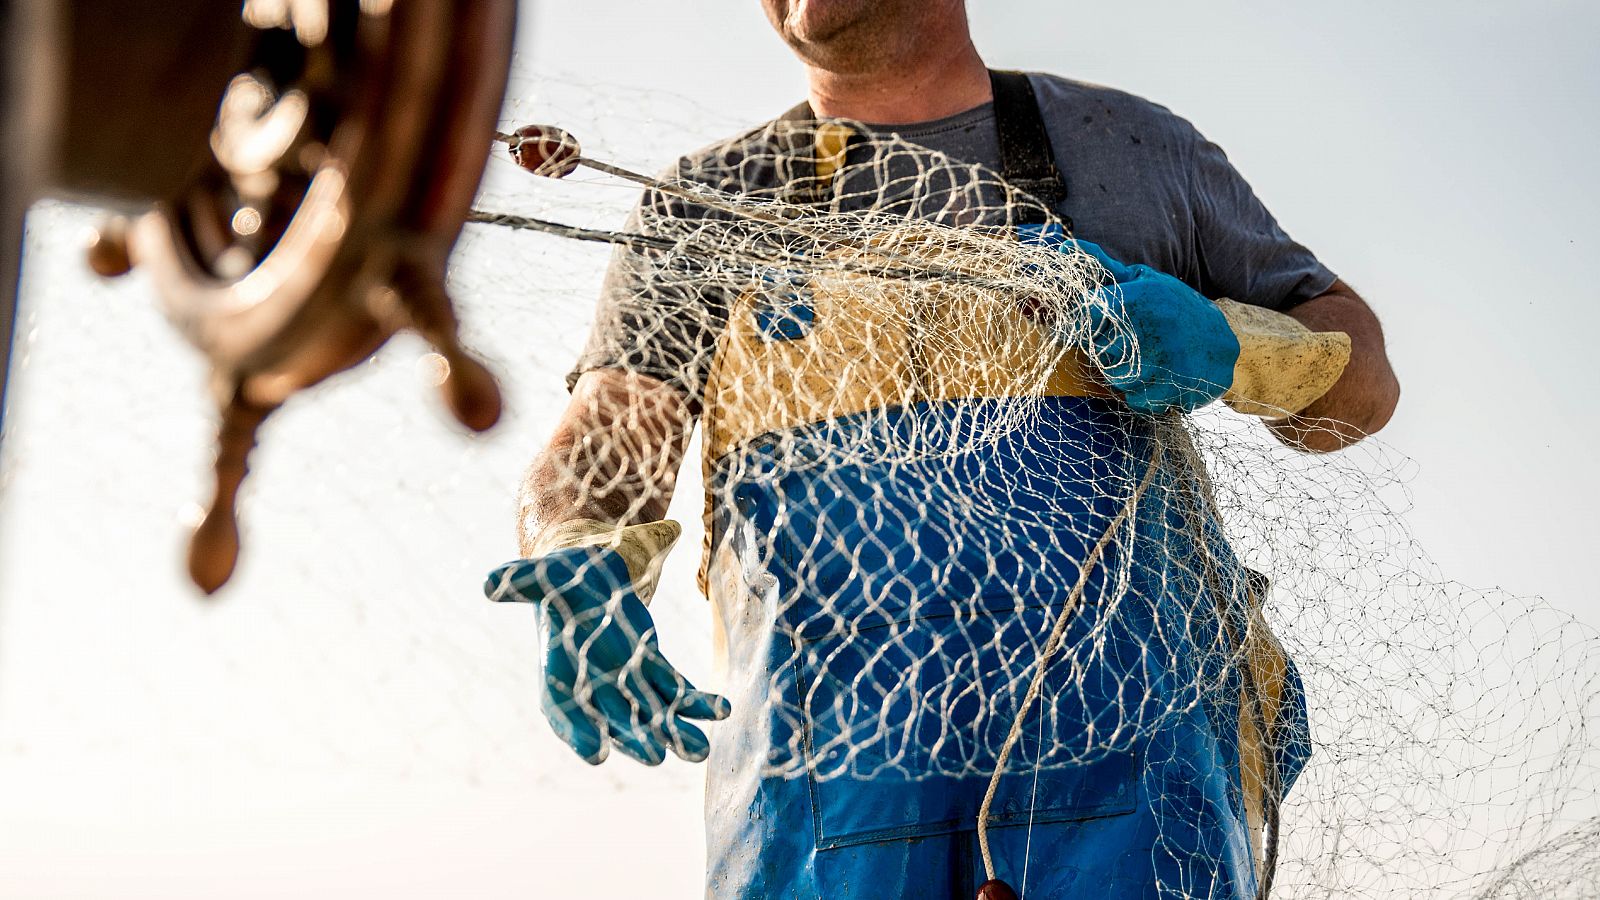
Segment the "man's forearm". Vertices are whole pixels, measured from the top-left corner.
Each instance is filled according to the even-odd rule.
[[[1344,448],[1381,429],[1390,420],[1398,401],[1400,389],[1386,352],[1382,328],[1371,308],[1343,281],[1336,281],[1329,291],[1288,311],[1288,315],[1315,331],[1341,331],[1351,338],[1351,358],[1339,380],[1325,395],[1293,417],[1268,423],[1272,431],[1283,443],[1312,452],[1328,452]]]
[[[693,422],[677,391],[647,377],[612,370],[585,373],[576,386],[568,408],[549,444],[530,467],[519,496],[518,540],[525,555],[540,531],[553,524],[582,518],[628,525],[664,518]]]

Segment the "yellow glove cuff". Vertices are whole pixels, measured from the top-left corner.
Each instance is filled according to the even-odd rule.
[[[1237,412],[1274,419],[1296,414],[1327,393],[1338,380],[1349,360],[1352,342],[1344,332],[1314,332],[1294,318],[1278,312],[1225,299],[1215,301],[1240,342],[1240,353],[1234,369],[1233,383],[1222,399]]]
[[[648,604],[656,588],[665,557],[682,533],[680,524],[669,519],[627,526],[581,518],[552,524],[541,531],[531,544],[529,556],[538,556],[559,549],[590,546],[604,546],[615,550],[624,560],[636,592],[643,602]]]

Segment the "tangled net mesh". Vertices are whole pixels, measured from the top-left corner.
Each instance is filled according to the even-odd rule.
[[[1382,497],[1382,462],[1375,469],[1334,458],[1305,459],[1265,438],[1254,420],[1217,409],[1190,418],[1133,416],[1093,387],[1082,352],[1095,328],[1125,328],[1127,353],[1140,352],[1131,330],[1104,305],[1103,273],[1088,255],[1018,240],[1018,227],[1050,215],[989,171],[860,127],[779,122],[686,158],[657,180],[590,159],[589,168],[647,186],[643,201],[620,230],[575,235],[618,244],[583,368],[628,367],[679,387],[700,416],[708,524],[703,579],[719,619],[735,714],[722,762],[770,777],[809,779],[817,803],[933,778],[984,797],[976,822],[991,877],[986,828],[1096,811],[1082,785],[1129,769],[1155,788],[1164,829],[1151,854],[1205,860],[1191,832],[1213,827],[1193,784],[1207,777],[1176,735],[1197,719],[1225,723],[1257,863],[1288,896],[1584,896],[1600,890],[1594,765],[1595,643],[1589,631],[1540,605],[1453,585],[1431,569]],[[849,810],[819,824],[819,840],[914,830],[921,822]],[[1210,896],[1219,888],[1203,863],[1168,870],[1161,896]],[[570,492],[593,491],[594,452],[571,457]],[[489,213],[482,222],[564,233],[544,219]],[[570,628],[559,637],[580,654],[585,637]],[[629,519],[654,498],[639,492]]]
[[[1198,773],[1164,738],[1201,710],[1239,738],[1239,791],[1249,793],[1258,859],[1275,831],[1276,897],[1600,897],[1600,655],[1594,630],[1539,601],[1457,585],[1430,563],[1403,523],[1405,460],[1374,440],[1332,457],[1305,457],[1274,442],[1255,419],[1218,406],[1181,419],[1133,416],[1107,397],[1072,397],[1102,273],[1090,258],[1016,240],[1016,227],[1041,211],[992,173],[883,136],[820,157],[815,133],[769,128],[650,180],[641,206],[634,171],[653,169],[690,143],[665,129],[659,99],[648,127],[626,128],[640,101],[553,81],[520,82],[506,121],[553,120],[596,142],[590,155],[635,165],[539,180],[506,163],[494,166],[450,273],[471,344],[505,364],[520,412],[487,444],[430,435],[432,412],[397,400],[372,376],[293,408],[268,436],[243,513],[253,547],[289,534],[295,552],[336,540],[350,549],[333,565],[260,555],[254,569],[272,590],[201,622],[161,612],[212,655],[189,668],[278,712],[187,748],[196,755],[227,747],[264,766],[358,760],[371,767],[495,778],[559,751],[539,718],[532,637],[471,596],[482,570],[510,554],[514,484],[561,408],[561,383],[589,332],[606,252],[570,238],[615,244],[603,329],[627,340],[604,349],[696,397],[701,431],[672,510],[692,528],[706,509],[703,558],[680,546],[652,608],[664,637],[704,624],[691,596],[697,563],[721,639],[668,648],[689,672],[715,657],[736,718],[713,729],[765,734],[758,759],[730,743],[716,749],[770,777],[813,779],[819,790],[942,779],[993,792],[989,822],[1015,826],[1047,812],[1029,786],[1044,777],[1062,794],[1118,765],[1174,786],[1167,821],[1197,821],[1178,787]],[[77,513],[41,502],[65,482],[30,476],[53,446],[93,447],[73,416],[29,406],[21,393],[7,440],[9,513],[51,534],[94,540]],[[109,343],[146,318],[104,292],[89,313],[52,310],[49,286],[34,282],[33,328],[97,333]],[[156,697],[169,687],[147,656],[106,640],[84,650],[84,663]],[[11,623],[52,623],[40,575],[14,568]],[[168,438],[135,422],[118,461],[160,469]],[[297,463],[355,441],[372,449],[362,463],[334,472]],[[130,487],[92,454],[75,471],[112,498]],[[139,485],[135,502],[196,493],[182,475]],[[142,417],[184,416],[191,445],[205,440],[199,402]],[[33,703],[9,703],[9,752],[18,753]],[[1160,884],[1162,896],[1209,896],[1202,873]],[[380,372],[410,367],[417,348],[400,343],[374,362]],[[290,707],[271,697],[301,684],[323,704]],[[295,661],[269,676],[238,663],[250,657]],[[97,733],[123,750],[141,738]],[[91,369],[83,391],[108,391]],[[850,821],[844,831],[896,824]]]

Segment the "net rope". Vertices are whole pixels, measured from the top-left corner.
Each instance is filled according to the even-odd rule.
[[[1062,605],[1056,617],[1021,705],[1022,712],[1026,713],[1038,699],[1043,686],[1043,677],[1052,656],[1059,648],[1065,629],[1082,598],[1088,574],[1099,562],[1111,540],[1136,509],[1139,500],[1147,489],[1161,462],[1161,449],[1158,445],[1144,477],[1082,563],[1078,580]],[[1021,736],[1024,720],[1017,716],[1000,749],[994,773],[990,778],[977,817],[977,829],[986,876],[993,880],[997,874],[988,842],[988,822],[1002,773],[1013,749]],[[1036,796],[1038,769],[1034,769],[1034,797],[1030,798],[1030,813]]]

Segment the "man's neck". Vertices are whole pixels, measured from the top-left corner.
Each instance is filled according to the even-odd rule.
[[[969,39],[941,53],[921,53],[913,63],[867,72],[835,72],[808,66],[809,102],[818,116],[846,118],[874,124],[896,125],[932,121],[971,109],[993,99],[987,68]]]

